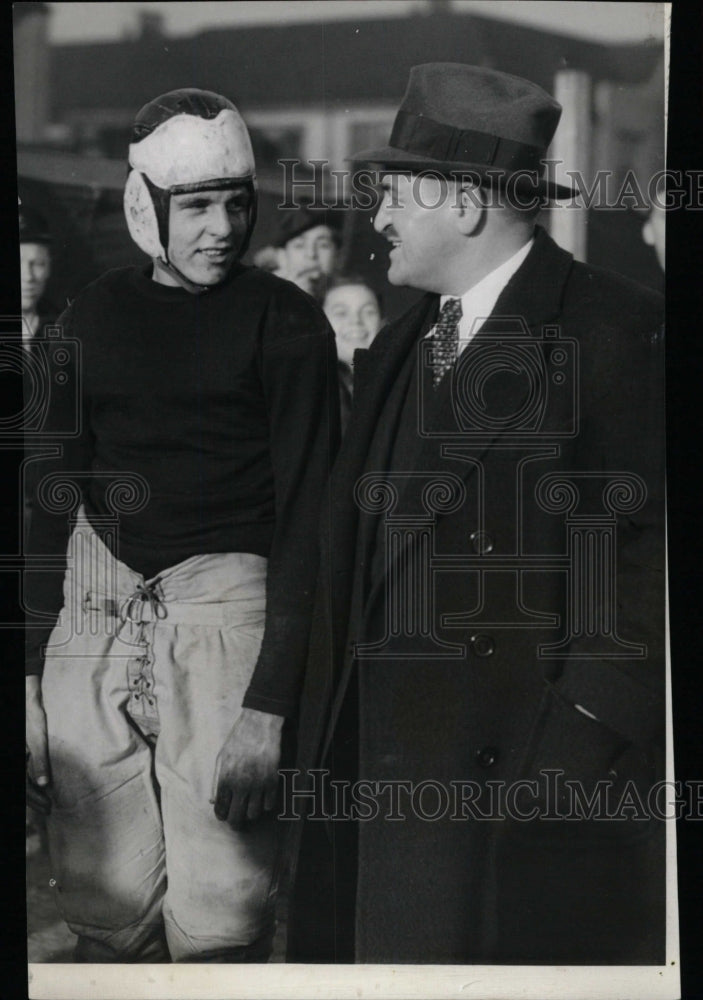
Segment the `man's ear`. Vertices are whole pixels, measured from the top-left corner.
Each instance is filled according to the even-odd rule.
[[[456,224],[462,234],[466,236],[478,235],[485,208],[479,187],[472,184],[462,183],[457,184],[454,211]]]

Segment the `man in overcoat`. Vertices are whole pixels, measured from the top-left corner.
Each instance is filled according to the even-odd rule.
[[[299,843],[289,919],[290,961],[389,963],[658,964],[665,960],[665,828],[662,789],[665,710],[664,448],[662,303],[657,295],[613,273],[576,261],[534,223],[540,202],[569,198],[574,192],[547,179],[542,164],[562,108],[532,82],[480,67],[432,63],[414,69],[387,148],[359,152],[354,161],[381,164],[383,195],[374,226],[392,243],[388,280],[427,292],[410,311],[381,331],[369,350],[355,354],[355,397],[351,423],[330,482],[332,519],[322,525],[322,563],[301,712],[298,772],[285,774],[285,810]]]

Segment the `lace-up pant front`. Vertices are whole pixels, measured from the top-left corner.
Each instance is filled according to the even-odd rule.
[[[49,822],[50,849],[57,902],[66,922],[79,937],[75,958],[86,961],[267,961],[273,936],[278,832],[275,819],[266,819],[239,834],[215,817],[211,797],[216,757],[236,718],[261,646],[265,601],[266,560],[258,555],[237,553],[196,556],[164,571],[156,581],[147,581],[113,556],[83,517],[71,535],[62,614],[47,648],[42,689],[48,724],[53,806]]]

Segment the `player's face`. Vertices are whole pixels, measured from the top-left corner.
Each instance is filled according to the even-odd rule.
[[[350,284],[334,288],[327,293],[324,304],[324,311],[335,333],[338,357],[341,361],[351,365],[355,349],[367,348],[373,340],[381,324],[381,316],[377,299],[373,291],[364,285]]]
[[[451,213],[452,187],[439,177],[402,174],[385,174],[381,184],[382,201],[374,221],[374,228],[392,244],[389,259],[388,280],[395,285],[405,285],[426,291],[445,293],[447,265],[460,246]]]
[[[44,292],[51,270],[51,262],[50,253],[46,245],[34,243],[20,243],[21,267],[21,300],[23,313],[36,308],[38,302]]]
[[[316,285],[322,277],[329,275],[335,268],[337,257],[337,247],[331,227],[320,225],[309,229],[288,241],[283,250],[285,277],[292,281],[304,290],[310,293],[314,292]]]
[[[170,263],[192,282],[204,286],[216,285],[224,279],[237,258],[247,231],[251,193],[247,187],[243,185],[236,188],[173,195],[170,200],[168,253]],[[154,270],[156,279],[168,284],[179,284],[168,272]]]

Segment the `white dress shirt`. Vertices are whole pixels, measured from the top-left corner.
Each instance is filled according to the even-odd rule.
[[[527,243],[508,259],[488,274],[460,297],[462,306],[462,315],[459,326],[458,356],[480,328],[484,320],[490,316],[500,295],[510,280],[525,260],[534,242],[534,236]],[[442,295],[440,301],[440,308],[450,299],[459,296]],[[434,325],[426,336],[430,337],[434,335]]]

